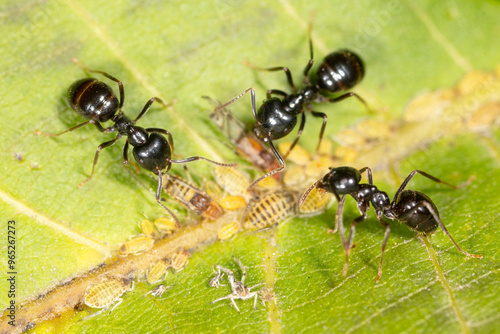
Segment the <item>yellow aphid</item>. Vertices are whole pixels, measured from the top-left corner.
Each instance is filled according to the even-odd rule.
[[[472,128],[478,128],[491,126],[495,121],[495,120],[499,119],[500,113],[500,102],[490,102],[480,107],[476,110],[474,112],[470,118],[467,123],[467,127]]]
[[[268,227],[280,222],[285,218],[296,214],[298,209],[298,203],[297,194],[294,192],[282,190],[268,194],[262,197],[252,200],[248,205],[242,220],[244,229],[260,229]]]
[[[305,182],[307,181],[307,178],[304,172],[305,172],[305,167],[300,165],[293,165],[291,166],[286,168],[286,169],[283,176],[283,182],[286,186],[291,187],[295,187],[300,186]]]
[[[131,286],[129,279],[114,277],[106,278],[102,281],[100,283],[88,286],[85,292],[83,301],[85,305],[94,308],[100,308],[103,309],[83,319],[84,320],[97,315],[108,309],[112,304],[116,302],[115,306],[111,310],[111,311],[115,308],[122,302],[121,295],[127,291],[131,291],[134,287],[134,282]]]
[[[236,210],[244,206],[245,206],[246,202],[244,197],[240,196],[235,196],[229,195],[225,197],[219,202],[219,203],[221,207],[227,210]]]
[[[295,145],[295,146],[288,156],[287,155],[287,160],[291,161],[297,164],[304,165],[310,162],[312,158],[310,154],[306,149],[299,145]],[[279,151],[284,155],[288,152],[292,144],[292,142],[282,142],[278,144]]]
[[[366,137],[358,132],[350,128],[349,128],[342,130],[336,135],[338,142],[344,146],[351,147],[357,147],[355,148],[363,147],[366,143]]]
[[[185,248],[179,250],[172,260],[172,262],[171,266],[173,270],[178,271],[184,268],[186,265],[190,256],[190,254]]]
[[[165,273],[167,272],[168,264],[163,260],[161,260],[156,263],[149,269],[147,277],[147,281],[149,284],[153,284],[160,281]]]
[[[142,232],[144,235],[149,237],[154,238],[156,234],[156,232],[154,228],[153,223],[150,222],[152,221],[147,220],[143,220],[140,224]]]
[[[323,138],[320,145],[318,153],[321,155],[330,155],[332,152],[333,143],[330,139],[324,138]]]
[[[494,80],[494,74],[480,71],[471,71],[466,74],[460,81],[457,85],[457,90],[459,94],[466,95],[472,93],[477,89],[480,89],[481,87],[485,87],[489,84]]]
[[[391,130],[389,122],[372,119],[363,121],[357,124],[356,127],[359,133],[363,134],[365,136],[375,139],[383,139],[388,138],[391,134]]]
[[[210,181],[206,181],[205,186],[205,190],[208,195],[214,200],[219,203],[223,196],[223,193],[220,187],[214,182],[209,180]]]
[[[309,194],[302,205],[299,209],[300,214],[308,215],[314,215],[323,213],[325,211],[326,207],[332,198],[333,196],[332,194],[318,189],[319,188],[314,188]]]
[[[173,233],[171,232],[177,229],[176,221],[171,218],[168,218],[163,217],[156,219],[154,222],[154,224],[159,231],[163,233]]]
[[[336,148],[335,152],[335,156],[339,158],[342,161],[347,164],[352,162],[356,159],[358,155],[358,151],[357,151],[352,148],[341,146],[340,146]]]
[[[121,255],[125,255],[132,254],[136,255],[151,249],[154,243],[154,239],[144,236],[138,236],[126,242],[120,247],[120,251]]]
[[[267,177],[259,182],[257,185],[259,188],[268,190],[277,188],[279,185],[278,181],[273,177]]]
[[[337,164],[335,162],[331,157],[327,156],[321,156],[310,163],[307,167],[305,171],[306,176],[316,179],[323,175],[328,168]]]
[[[216,181],[222,188],[230,194],[235,196],[242,195],[247,193],[247,189],[250,184],[250,179],[248,175],[239,170],[235,168],[228,168],[219,166],[215,166],[213,170]]]
[[[446,89],[435,92],[425,92],[417,96],[411,100],[405,109],[403,119],[410,122],[421,121],[425,121],[431,118],[436,118],[442,113],[445,108],[449,106],[455,94],[452,89]]]
[[[236,221],[230,223],[223,226],[218,232],[218,238],[221,240],[225,240],[230,238],[236,234],[240,229],[240,223]]]

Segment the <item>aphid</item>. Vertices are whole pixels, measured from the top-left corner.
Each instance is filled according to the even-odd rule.
[[[317,215],[323,213],[326,209],[327,205],[332,201],[333,195],[321,189],[315,188],[310,193],[303,203],[299,208],[299,213],[303,216],[308,216]]]
[[[120,254],[122,255],[126,255],[131,254],[136,255],[144,252],[152,248],[154,243],[154,239],[151,238],[146,236],[138,236],[124,243],[120,248]]]
[[[212,304],[225,299],[231,299],[232,303],[238,312],[241,312],[235,302],[235,299],[240,299],[244,300],[254,298],[254,309],[257,309],[256,305],[257,303],[258,291],[251,292],[252,289],[264,283],[260,283],[252,287],[247,288],[244,283],[246,276],[246,268],[235,258],[233,258],[240,268],[242,272],[241,281],[236,280],[232,271],[223,267],[219,265],[216,266],[216,269],[222,271],[226,274],[231,287],[232,293],[224,297],[215,300],[210,304]]]
[[[479,258],[483,256],[470,254],[461,249],[449,233],[439,216],[438,209],[428,196],[420,192],[412,190],[405,190],[405,188],[415,174],[418,173],[437,183],[441,183],[454,188],[454,186],[420,170],[413,170],[406,178],[400,186],[391,202],[389,196],[384,192],[379,190],[373,185],[371,169],[366,167],[359,170],[351,167],[331,168],[329,173],[312,185],[304,194],[299,204],[303,204],[309,193],[315,188],[323,189],[335,195],[339,202],[336,217],[336,221],[345,251],[345,262],[343,275],[347,275],[349,253],[352,246],[356,225],[366,219],[368,208],[372,205],[379,221],[385,228],[385,233],[382,245],[382,251],[378,274],[376,280],[377,282],[382,274],[382,267],[383,257],[391,226],[383,218],[384,216],[392,220],[397,220],[414,230],[426,234],[434,233],[439,226],[448,237],[449,237],[458,250],[467,256]],[[350,230],[349,239],[345,240],[343,221],[343,211],[346,195],[350,195],[356,200],[361,216],[353,220]],[[368,184],[360,184],[361,174],[367,170]]]
[[[127,137],[123,150],[123,162],[128,165],[128,150],[129,144],[133,146],[133,156],[137,163],[142,167],[158,176],[158,184],[156,194],[156,199],[159,205],[165,209],[179,223],[173,212],[161,203],[162,175],[170,170],[172,164],[183,164],[201,159],[220,166],[232,167],[236,164],[223,164],[198,156],[177,160],[171,159],[174,149],[173,137],[169,131],[159,128],[143,128],[135,125],[138,120],[144,116],[155,101],[163,104],[162,100],[157,97],[152,97],[145,105],[137,117],[133,120],[128,118],[121,109],[124,102],[124,92],[123,83],[105,72],[92,70],[79,63],[84,71],[100,74],[117,83],[119,88],[119,101],[112,89],[105,83],[94,78],[81,79],[73,83],[68,90],[68,97],[70,105],[75,111],[89,120],[57,134],[49,134],[36,131],[38,135],[53,136],[58,136],[75,130],[88,124],[94,124],[100,132],[109,133],[117,133],[114,139],[103,143],[96,149],[91,175],[79,185],[84,184],[92,178],[101,150],[114,144],[122,137]],[[109,120],[115,124],[106,128],[100,124]],[[168,135],[168,140],[162,135]]]
[[[233,168],[219,168],[218,166],[214,166],[213,172],[216,182],[226,191],[230,194],[236,196],[246,194],[248,188],[250,184],[250,179],[249,175],[237,169]]]
[[[190,256],[190,254],[186,249],[182,248],[177,253],[173,258],[172,261],[171,265],[172,269],[176,271],[177,272],[181,270],[186,266]]]
[[[261,197],[254,198],[248,205],[242,218],[242,224],[245,229],[262,229],[278,223],[287,217],[291,216],[296,214],[298,209],[297,196],[296,192],[285,190],[279,191],[267,194]]]
[[[174,220],[167,218],[161,217],[157,219],[153,223],[155,226],[160,232],[169,234],[171,233],[178,228],[177,224]]]
[[[228,239],[232,237],[237,233],[238,233],[241,228],[240,227],[240,223],[236,221],[227,224],[223,226],[222,226],[218,232],[218,237],[220,240],[224,240]]]
[[[160,260],[151,267],[148,271],[147,277],[147,281],[149,284],[153,284],[158,282],[161,281],[164,276],[167,272],[168,265],[166,261],[164,260]]]
[[[222,213],[221,207],[204,192],[200,189],[188,182],[177,176],[163,174],[163,187],[165,191],[183,205],[183,206],[199,215],[201,215],[206,218],[213,220],[217,219]]]
[[[214,267],[212,268],[215,275],[209,282],[209,286],[212,287],[216,287],[217,289],[221,286],[220,282],[222,279],[224,275],[224,273],[219,269],[217,270],[216,271]]]
[[[271,71],[285,71],[288,83],[292,90],[290,94],[281,90],[271,89],[267,91],[267,98],[257,111],[256,97],[254,88],[249,88],[231,100],[216,108],[215,113],[239,99],[250,91],[252,111],[256,124],[254,129],[257,137],[268,143],[275,157],[278,161],[279,167],[258,178],[252,182],[249,188],[253,187],[264,178],[282,171],[285,167],[284,159],[275,147],[273,141],[285,137],[296,127],[298,114],[302,116],[297,136],[290,147],[288,153],[284,154],[285,159],[299,140],[305,124],[305,111],[311,112],[312,116],[322,118],[323,122],[316,151],[318,151],[327,121],[327,115],[323,113],[312,111],[311,103],[331,103],[338,102],[350,97],[355,97],[366,106],[365,101],[355,93],[349,92],[336,97],[330,97],[330,94],[343,92],[352,88],[361,81],[364,75],[364,68],[362,60],[354,52],[344,49],[331,53],[324,58],[316,73],[315,83],[309,79],[309,72],[313,65],[313,50],[311,39],[309,43],[310,58],[303,72],[304,78],[302,87],[297,88],[294,84],[290,70],[283,66],[268,68],[254,68],[258,70]]]
[[[114,303],[116,304],[111,308],[110,312],[114,310],[123,300],[119,297],[124,293],[133,290],[134,286],[134,281],[131,285],[129,280],[125,278],[112,277],[103,279],[100,283],[88,286],[85,292],[83,303],[92,308],[101,308],[101,310],[80,320],[85,320],[98,315],[105,311]]]
[[[305,165],[309,163],[312,159],[312,158],[309,152],[304,148],[300,145],[295,145],[293,152],[289,150],[293,144],[292,142],[282,142],[277,145],[279,146],[278,147],[280,152],[291,152],[288,154],[287,158],[288,160],[300,165]]]
[[[147,293],[144,295],[152,294],[155,298],[159,298],[162,297],[162,296],[166,290],[172,287],[173,286],[168,286],[168,287],[163,284],[159,284],[158,286],[151,290]]]
[[[140,225],[142,232],[142,234],[151,238],[153,238],[157,235],[152,222],[146,219],[141,222]]]
[[[271,150],[258,138],[252,132],[248,132],[245,125],[240,120],[235,117],[229,109],[222,105],[219,101],[213,100],[208,97],[204,96],[204,98],[211,102],[216,108],[210,115],[210,117],[222,131],[226,138],[228,138],[235,146],[237,153],[258,168],[267,172],[271,171],[278,168],[278,164]]]
[[[240,196],[234,196],[230,195],[221,199],[220,204],[219,202],[220,205],[223,209],[233,211],[245,206],[246,202],[244,197]]]
[[[274,293],[272,289],[267,287],[264,287],[258,291],[258,293],[264,305],[265,305],[265,302],[270,302],[275,298]]]
[[[208,196],[218,203],[219,203],[223,196],[223,192],[221,188],[214,181],[208,180],[206,181],[205,182],[205,190]],[[231,170],[235,170],[237,169],[233,169]]]

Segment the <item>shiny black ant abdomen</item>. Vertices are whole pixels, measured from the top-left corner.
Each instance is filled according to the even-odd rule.
[[[382,245],[381,257],[378,274],[376,280],[380,279],[382,272],[383,257],[391,226],[382,218],[387,217],[392,220],[397,220],[415,231],[426,234],[430,234],[436,231],[439,226],[451,240],[459,251],[470,257],[482,258],[482,256],[470,254],[461,249],[449,233],[441,219],[437,208],[430,198],[422,192],[411,190],[404,190],[414,175],[418,173],[436,182],[455,188],[456,187],[420,170],[413,170],[401,184],[392,201],[386,193],[379,190],[373,183],[371,169],[367,167],[358,170],[352,167],[334,167],[322,178],[314,183],[301,197],[300,205],[302,205],[310,192],[315,188],[334,194],[339,203],[336,215],[335,230],[339,230],[345,253],[345,262],[343,276],[347,274],[349,254],[355,233],[355,226],[366,219],[371,203],[379,221],[385,228],[385,233]],[[343,223],[343,211],[346,195],[350,195],[355,199],[361,215],[352,221],[348,240],[346,242]],[[368,184],[360,184],[361,176],[366,170],[368,177]]]
[[[179,160],[172,160],[174,148],[173,138],[169,131],[159,128],[143,128],[135,125],[138,120],[144,116],[155,101],[163,103],[161,99],[153,97],[147,102],[140,113],[134,120],[130,120],[121,109],[124,102],[124,94],[123,83],[105,72],[92,70],[78,63],[86,72],[98,73],[117,83],[119,87],[120,96],[119,100],[107,84],[94,78],[80,79],[73,83],[68,90],[68,99],[72,109],[89,120],[57,134],[49,134],[36,131],[37,134],[48,136],[56,136],[73,131],[88,124],[94,124],[100,132],[109,133],[117,133],[115,138],[99,145],[96,151],[90,176],[78,186],[82,186],[92,178],[101,150],[114,144],[122,137],[127,138],[123,148],[123,162],[128,165],[128,144],[133,145],[133,157],[140,166],[158,176],[158,182],[156,197],[158,204],[171,214],[179,225],[178,219],[171,210],[161,203],[162,174],[169,171],[173,163],[182,164],[198,160],[204,160],[214,164],[228,167],[236,165],[219,163],[200,156],[196,156]],[[104,129],[101,123],[110,120],[115,124]],[[163,136],[167,136],[168,140]]]
[[[298,142],[305,125],[305,111],[311,112],[312,116],[322,118],[323,122],[316,151],[319,149],[326,125],[328,115],[311,110],[311,103],[332,103],[341,101],[349,97],[355,97],[366,106],[365,101],[354,92],[348,92],[336,97],[330,97],[330,93],[341,93],[353,87],[361,81],[365,72],[363,63],[360,57],[353,52],[345,49],[339,50],[326,56],[316,72],[315,82],[310,81],[309,72],[313,65],[313,51],[312,44],[310,40],[310,59],[303,71],[304,75],[303,86],[300,90],[294,85],[291,72],[287,67],[255,68],[259,70],[274,71],[285,71],[288,83],[292,89],[292,93],[288,93],[281,90],[271,89],[267,91],[267,98],[257,111],[255,89],[249,88],[228,102],[216,108],[215,112],[227,106],[240,98],[247,93],[251,93],[252,112],[256,123],[254,130],[257,136],[268,143],[279,163],[279,167],[258,178],[251,183],[250,189],[263,179],[281,171],[285,168],[284,160]],[[273,140],[283,138],[293,130],[297,124],[299,113],[301,117],[298,133],[288,152],[282,157],[273,144]]]

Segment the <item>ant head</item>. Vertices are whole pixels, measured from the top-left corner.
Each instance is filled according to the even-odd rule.
[[[292,112],[287,112],[281,100],[277,98],[272,98],[265,101],[258,110],[256,121],[255,132],[257,136],[265,141],[268,139],[274,140],[275,139],[279,139],[285,136],[293,130],[297,122],[297,115]]]
[[[156,174],[159,171],[166,169],[170,165],[171,151],[169,144],[165,137],[157,133],[150,133],[145,144],[139,146],[135,146],[133,150],[133,155],[138,164],[142,167]]]
[[[104,122],[112,118],[119,108],[119,103],[117,98],[110,87],[105,83],[93,78],[87,78],[76,81],[72,84],[68,90],[68,99],[70,104],[73,109],[85,118],[95,120],[99,122]]]
[[[360,57],[353,52],[345,49],[341,49],[326,56],[317,71],[317,84],[320,89],[330,92],[339,92],[344,91],[353,87],[361,81],[364,75],[364,66]]]

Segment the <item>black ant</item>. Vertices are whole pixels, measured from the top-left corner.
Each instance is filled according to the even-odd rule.
[[[129,142],[133,147],[133,157],[139,165],[158,176],[158,184],[156,194],[156,199],[159,205],[169,212],[180,226],[179,220],[171,210],[161,203],[162,177],[162,172],[167,173],[170,169],[172,164],[183,164],[201,159],[217,165],[231,167],[237,165],[219,163],[200,156],[195,156],[179,160],[171,159],[174,149],[172,134],[167,130],[159,128],[143,128],[135,125],[137,121],[146,114],[153,102],[164,103],[159,97],[152,97],[145,105],[140,113],[134,120],[130,120],[121,109],[124,102],[124,92],[123,83],[107,73],[89,69],[75,59],[74,61],[86,72],[98,73],[118,84],[120,99],[118,100],[111,87],[95,78],[86,78],[75,81],[68,90],[67,97],[72,108],[79,114],[89,120],[57,134],[49,134],[37,131],[36,134],[55,137],[75,130],[88,124],[94,124],[100,132],[109,133],[117,133],[116,137],[99,145],[96,151],[91,174],[86,180],[79,184],[80,187],[91,179],[101,150],[114,144],[123,136],[127,137],[123,150],[123,157],[125,165],[129,164],[128,155]],[[109,120],[116,124],[106,128],[100,124]],[[161,134],[168,135],[168,140]]]
[[[305,123],[305,110],[310,111],[313,116],[323,118],[323,122],[316,151],[319,149],[327,121],[327,115],[321,112],[316,112],[311,109],[310,103],[317,103],[338,102],[350,97],[355,97],[366,106],[366,102],[354,92],[349,92],[334,98],[329,97],[329,93],[337,93],[345,91],[353,87],[361,81],[364,75],[364,67],[361,58],[353,52],[345,49],[338,50],[326,56],[316,73],[316,83],[310,81],[309,72],[313,65],[313,50],[312,41],[309,39],[310,58],[303,71],[304,75],[303,87],[299,89],[294,84],[290,70],[286,67],[254,68],[258,70],[271,71],[285,71],[288,83],[292,89],[292,93],[287,93],[281,90],[271,89],[267,91],[267,98],[257,111],[255,90],[250,87],[231,100],[215,109],[215,113],[233,103],[247,93],[251,93],[252,112],[256,123],[255,132],[258,137],[268,143],[279,163],[279,167],[258,178],[251,183],[249,190],[263,179],[279,172],[285,168],[284,160],[297,143],[302,133]],[[282,157],[275,147],[272,141],[284,137],[294,129],[297,123],[297,117],[301,113],[301,121],[297,135],[288,152]],[[273,94],[280,97],[272,97]]]
[[[482,258],[482,256],[470,254],[460,248],[450,234],[441,220],[437,208],[430,198],[422,192],[411,190],[404,190],[414,175],[418,173],[435,182],[444,184],[453,188],[457,187],[419,170],[413,170],[401,184],[392,201],[386,193],[377,189],[373,184],[371,168],[365,167],[359,170],[352,167],[338,167],[330,168],[330,172],[313,184],[302,196],[299,204],[302,205],[310,192],[315,188],[334,194],[339,203],[336,215],[335,232],[338,226],[345,252],[345,263],[342,275],[347,275],[349,253],[351,248],[355,232],[355,226],[366,219],[370,204],[373,206],[379,222],[385,227],[385,233],[382,245],[382,252],[376,281],[378,282],[382,274],[382,267],[383,257],[390,230],[390,224],[383,220],[384,216],[392,220],[397,220],[411,228],[426,235],[435,232],[439,226],[451,240],[459,251],[470,257]],[[346,195],[351,195],[356,201],[361,215],[352,221],[348,242],[346,243],[343,224],[343,211]],[[368,178],[368,184],[360,184],[361,174],[366,171]]]

